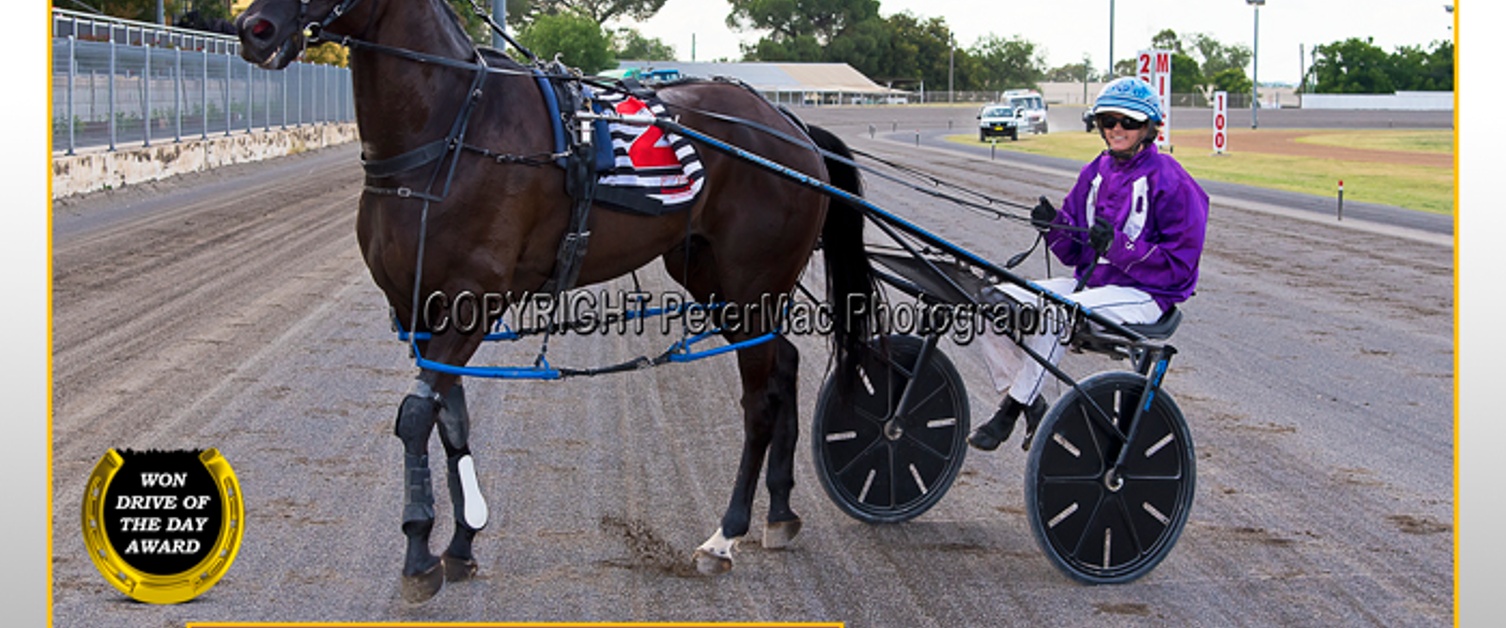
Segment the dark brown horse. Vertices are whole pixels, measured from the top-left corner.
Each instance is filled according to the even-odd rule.
[[[484,57],[493,70],[480,79],[475,65],[482,58],[444,0],[256,0],[237,20],[245,59],[269,68],[283,68],[303,49],[305,25],[319,24],[326,36],[348,41],[358,127],[366,163],[389,161],[453,135],[458,123],[465,124],[464,143],[504,155],[546,155],[555,149],[544,97],[525,67],[492,51]],[[669,274],[699,300],[750,303],[791,292],[820,237],[824,247],[830,299],[838,325],[834,337],[839,361],[860,345],[867,327],[848,311],[848,294],[865,295],[873,290],[862,248],[862,216],[852,207],[735,158],[702,149],[707,183],[689,214],[649,217],[592,209],[589,227],[594,235],[580,271],[580,285],[609,280],[662,257]],[[457,151],[419,167],[368,173],[357,220],[358,241],[371,274],[401,322],[413,321],[415,294],[502,293],[537,290],[550,278],[571,211],[564,171],[549,160],[500,162],[477,151]],[[400,404],[395,430],[405,446],[403,530],[408,539],[402,585],[404,597],[418,602],[435,594],[445,580],[465,580],[476,571],[471,540],[487,519],[468,447],[469,422],[459,376],[424,369]],[[790,504],[798,426],[796,395],[797,350],[781,337],[737,351],[746,441],[730,502],[715,534],[694,553],[698,569],[711,574],[730,570],[732,546],[748,532],[757,480],[767,455],[770,502],[763,547],[778,548],[791,542],[801,523]],[[857,194],[858,177],[851,165],[823,158],[812,143],[798,144],[726,118],[730,115],[804,139],[806,132],[746,87],[718,80],[664,86],[658,93],[682,124]],[[457,529],[446,551],[436,558],[427,545],[435,515],[426,449],[436,426],[446,451]],[[465,365],[482,341],[482,334],[447,331],[417,344],[424,357],[447,364]],[[756,321],[724,335],[729,343],[755,337],[765,332]],[[834,136],[813,128],[809,136],[841,155],[847,150]],[[391,194],[397,188],[432,192],[433,200]],[[473,93],[477,98],[468,113],[465,102]]]

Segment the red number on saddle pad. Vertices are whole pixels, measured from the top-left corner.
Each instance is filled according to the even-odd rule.
[[[659,127],[649,126],[629,145],[628,155],[635,169],[648,168],[679,167],[679,160],[671,146],[664,139],[663,131]],[[636,98],[629,97],[614,107],[617,113],[625,117],[641,114],[652,115],[645,104]]]

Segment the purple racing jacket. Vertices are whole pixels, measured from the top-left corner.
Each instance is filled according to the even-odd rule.
[[[1179,163],[1150,145],[1122,164],[1105,151],[1083,168],[1054,223],[1087,229],[1101,216],[1115,227],[1114,240],[1087,282],[1086,287],[1113,285],[1137,288],[1151,295],[1163,311],[1191,296],[1196,286],[1209,208],[1208,196]],[[1075,268],[1075,276],[1080,280],[1087,271],[1094,255],[1086,233],[1052,229],[1045,238],[1058,259]]]

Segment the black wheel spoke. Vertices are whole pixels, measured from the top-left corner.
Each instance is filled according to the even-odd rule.
[[[853,413],[856,417],[875,424],[880,425],[888,420],[888,416],[877,416],[855,404],[852,408]]]
[[[834,470],[834,474],[841,476],[846,475],[852,468],[856,464],[866,458],[876,450],[884,446],[884,440],[881,436],[871,440],[858,454],[854,456],[838,469]]]
[[[926,455],[939,460],[949,460],[953,454],[944,453],[935,449],[909,432],[907,431],[902,437],[903,441],[913,446],[913,452]]]
[[[1100,522],[1102,515],[1102,507],[1105,500],[1101,495],[1100,498],[1091,503],[1086,509],[1086,524],[1076,531],[1073,535],[1071,547],[1068,553],[1071,559],[1087,564],[1084,555],[1093,544],[1089,539],[1093,538],[1096,532],[1102,529]]]
[[[1129,532],[1127,541],[1132,543],[1134,550],[1133,555],[1135,560],[1144,555],[1145,549],[1149,544],[1142,537],[1141,533],[1136,525],[1136,519],[1131,512],[1128,500],[1121,498],[1115,500],[1118,508],[1118,515],[1122,523]]]
[[[910,400],[909,408],[895,408],[894,416],[904,419],[907,423],[920,419],[915,416],[906,416],[906,412],[915,409],[925,407],[925,405],[933,399],[948,391],[943,386],[937,386],[917,400],[915,399]]]

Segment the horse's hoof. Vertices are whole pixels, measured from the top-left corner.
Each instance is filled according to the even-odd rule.
[[[445,571],[442,561],[437,561],[428,570],[414,575],[404,575],[401,580],[401,595],[406,602],[415,604],[424,602],[434,597],[443,586],[445,578]]]
[[[801,530],[803,523],[798,517],[789,521],[767,522],[764,530],[763,541],[763,547],[767,549],[782,549],[789,546]]]
[[[445,552],[441,558],[444,569],[444,579],[450,582],[462,582],[470,579],[478,572],[478,563],[473,559],[459,558]]]
[[[694,561],[698,572],[704,575],[712,576],[719,575],[729,572],[732,568],[732,560],[730,556],[722,556],[705,549],[697,549],[694,554]]]

